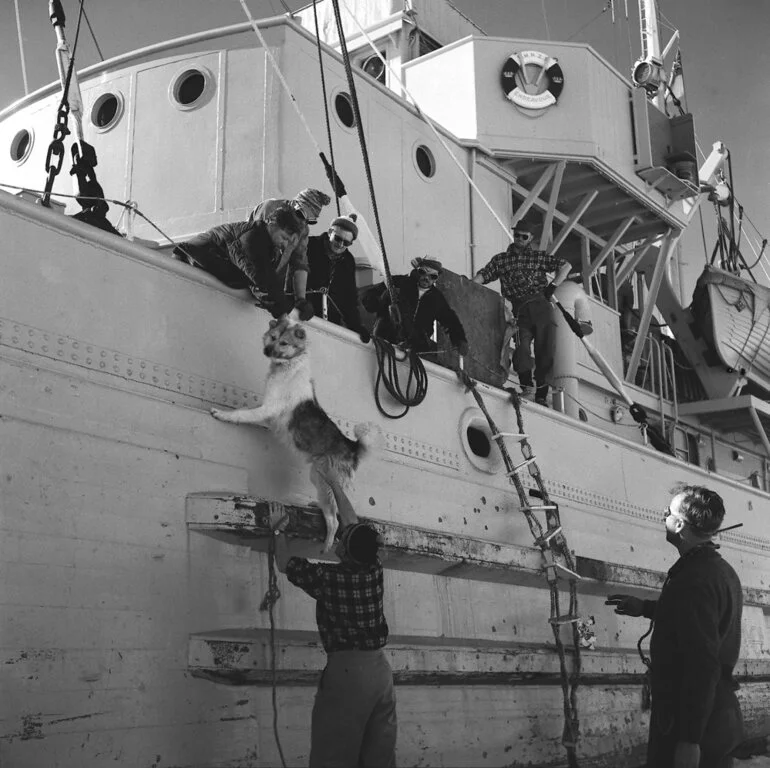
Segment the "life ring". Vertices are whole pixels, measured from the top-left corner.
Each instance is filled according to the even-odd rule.
[[[564,84],[564,77],[563,72],[556,59],[537,51],[520,51],[509,56],[504,65],[501,72],[501,84],[507,98],[519,107],[530,110],[542,110],[552,106],[556,103],[562,91]],[[538,85],[542,77],[547,78],[547,88],[539,94],[529,94],[520,87],[517,81],[517,76],[529,65],[534,65],[540,68],[541,72],[534,84]],[[525,79],[527,74],[521,74]]]

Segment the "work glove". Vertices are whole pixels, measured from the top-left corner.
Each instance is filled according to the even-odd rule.
[[[548,300],[550,300],[554,294],[556,287],[553,283],[550,283],[544,288],[543,293],[544,297]]]
[[[457,348],[458,353],[463,357],[467,355],[469,350],[468,342],[465,340],[463,340],[458,343]]]
[[[347,193],[344,185],[341,179],[326,158],[322,151],[320,155],[322,162],[323,162],[327,177],[338,198],[346,196]]]
[[[294,308],[298,312],[300,321],[309,321],[314,315],[314,310],[311,302],[306,299],[301,299],[297,301],[296,300]]]
[[[358,334],[360,339],[363,344],[368,344],[371,339],[371,335],[369,331],[363,327],[358,330]]]

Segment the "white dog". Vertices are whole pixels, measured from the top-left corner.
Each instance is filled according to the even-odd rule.
[[[344,488],[348,484],[365,452],[377,443],[378,429],[371,424],[359,424],[355,430],[356,440],[348,439],[330,418],[317,401],[310,372],[307,333],[302,324],[285,315],[279,320],[272,320],[263,338],[264,354],[271,359],[262,405],[256,408],[227,411],[212,409],[211,414],[219,420],[239,424],[262,425],[269,427],[287,446],[303,454],[312,465],[310,478],[318,493],[318,502],[326,522],[325,552],[331,549],[338,526],[336,502],[329,486],[318,471],[318,466],[323,466],[325,474],[335,474]]]

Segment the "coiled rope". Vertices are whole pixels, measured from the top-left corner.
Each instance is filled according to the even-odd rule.
[[[375,400],[378,410],[388,419],[399,419],[404,417],[411,407],[419,405],[424,399],[427,393],[428,379],[423,362],[418,353],[410,349],[404,350],[409,363],[409,372],[405,388],[402,389],[398,366],[397,348],[387,341],[377,336],[373,336],[372,340],[375,346],[378,368],[374,390]],[[380,397],[380,387],[381,383],[392,398],[405,407],[402,413],[390,414],[383,407]]]

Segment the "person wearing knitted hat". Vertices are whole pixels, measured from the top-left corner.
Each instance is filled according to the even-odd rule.
[[[402,325],[403,337],[415,352],[422,353],[435,353],[436,345],[431,339],[436,321],[444,328],[461,356],[468,354],[468,344],[462,323],[436,284],[443,269],[441,261],[426,256],[413,259],[411,263],[413,268],[409,275],[392,276],[393,284],[397,292]],[[400,343],[398,331],[394,326],[390,314],[391,296],[384,283],[379,283],[367,291],[363,298],[364,307],[378,316],[373,334],[393,343]]]
[[[358,235],[357,217],[354,213],[349,216],[339,216],[332,221],[327,233],[309,238],[307,250],[309,270],[307,281],[308,300],[312,303],[315,314],[324,318],[337,325],[343,325],[357,333],[364,343],[369,343],[370,333],[363,327],[359,311],[355,261],[353,256],[348,249],[354,242]],[[327,306],[324,314],[324,302]]]
[[[566,278],[571,268],[568,262],[555,255],[533,249],[534,229],[528,222],[520,221],[513,227],[513,241],[506,251],[497,254],[472,278],[475,283],[484,284],[500,279],[502,296],[511,302],[518,329],[518,337],[514,357],[514,366],[525,396],[531,396],[534,389],[535,402],[546,406],[553,366],[557,324],[551,299],[555,290]],[[549,282],[547,272],[556,272],[555,277]],[[534,361],[531,352],[531,346],[534,341]],[[536,379],[533,383],[533,368]]]
[[[266,219],[277,208],[287,206],[293,210],[301,225],[298,241],[291,249],[285,249],[277,265],[277,271],[287,283],[290,273],[295,304],[300,311],[301,320],[308,319],[312,314],[311,305],[306,299],[306,287],[308,271],[307,251],[309,234],[309,226],[316,223],[323,208],[331,202],[330,197],[321,190],[307,188],[300,191],[293,199],[271,198],[263,201],[256,206],[249,218],[249,222],[258,222]]]

